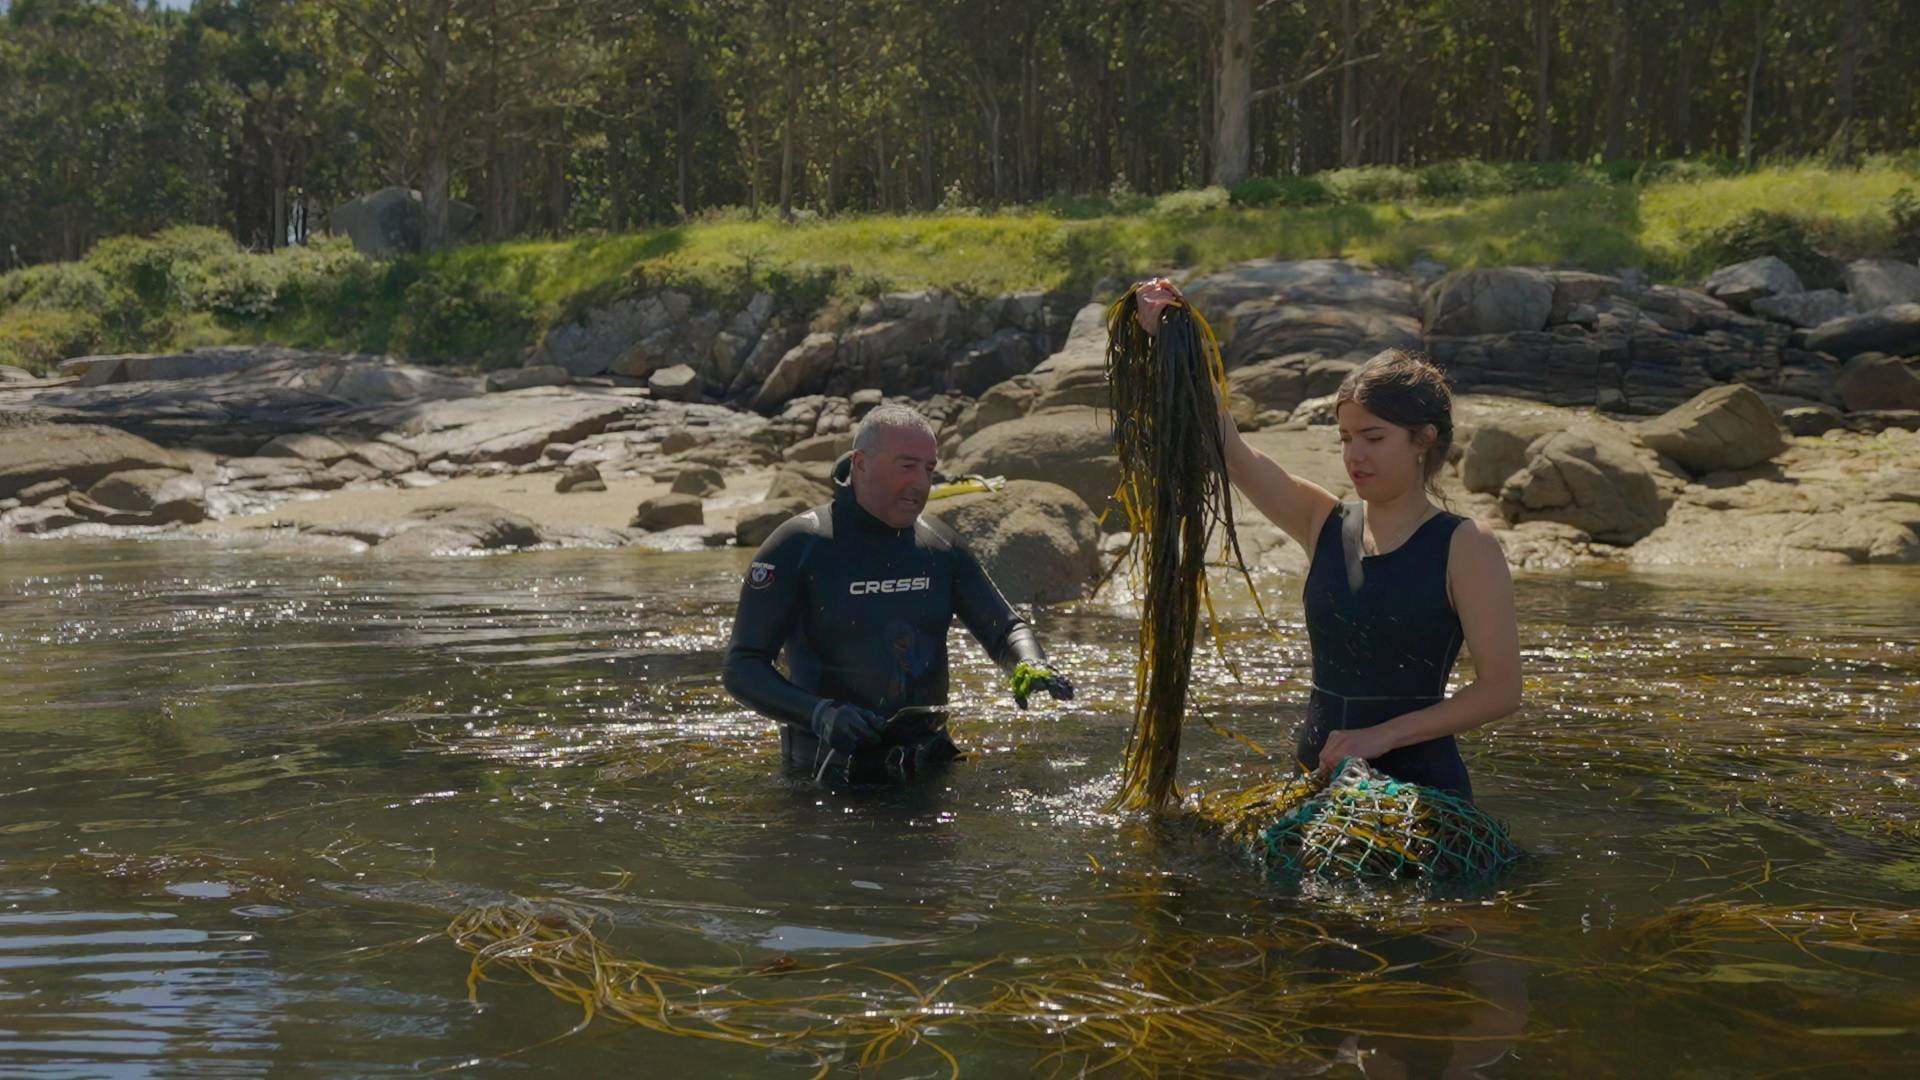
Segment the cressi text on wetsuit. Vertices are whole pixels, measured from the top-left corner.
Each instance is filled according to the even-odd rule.
[[[724,685],[735,698],[781,723],[783,756],[790,767],[814,770],[825,752],[809,725],[822,699],[862,706],[885,718],[904,706],[940,706],[948,700],[947,630],[956,615],[1001,667],[1044,661],[1037,639],[959,540],[941,524],[921,518],[908,528],[896,530],[858,506],[850,482],[850,454],[836,463],[834,500],[786,521],[759,547],[743,584],[723,674]],[[785,675],[774,664],[784,650],[787,667]]]
[[[1360,558],[1359,588],[1351,588],[1342,533],[1346,518],[1360,513],[1359,503],[1343,502],[1329,515],[1316,540],[1304,589],[1305,618],[1312,649],[1313,690],[1296,746],[1300,763],[1313,768],[1329,735],[1333,730],[1369,727],[1444,700],[1447,682],[1463,642],[1463,629],[1447,593],[1447,570],[1452,534],[1465,518],[1443,511],[1424,521],[1403,544],[1388,553]],[[1471,783],[1454,736],[1447,735],[1397,748],[1372,761],[1375,767],[1397,779],[1450,791],[1471,799]]]

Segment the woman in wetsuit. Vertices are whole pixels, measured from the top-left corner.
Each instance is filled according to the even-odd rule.
[[[1471,796],[1471,784],[1454,736],[1515,712],[1522,694],[1512,581],[1501,546],[1486,526],[1437,507],[1435,480],[1452,440],[1451,397],[1441,373],[1429,363],[1400,349],[1388,349],[1355,370],[1336,392],[1336,412],[1345,466],[1358,498],[1343,502],[1319,485],[1291,475],[1270,457],[1246,444],[1225,409],[1219,415],[1230,481],[1255,507],[1310,554],[1303,601],[1312,654],[1313,687],[1297,743],[1298,759],[1306,768],[1331,769],[1347,757],[1360,757],[1394,778]],[[1141,288],[1138,307],[1141,326],[1153,334],[1166,305],[1180,298],[1171,285],[1158,279]],[[1447,697],[1446,682],[1463,643],[1473,656],[1475,679]]]

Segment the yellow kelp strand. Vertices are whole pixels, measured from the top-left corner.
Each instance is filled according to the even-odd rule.
[[[1158,334],[1150,336],[1137,324],[1137,285],[1108,310],[1107,370],[1121,480],[1114,497],[1127,517],[1131,539],[1107,573],[1130,559],[1140,558],[1146,568],[1137,656],[1135,716],[1115,808],[1159,810],[1178,798],[1175,779],[1198,615],[1206,599],[1206,552],[1217,528],[1224,530],[1223,554],[1247,574],[1233,524],[1230,489],[1218,416],[1228,399],[1225,367],[1218,343],[1204,318],[1188,304],[1167,307]]]

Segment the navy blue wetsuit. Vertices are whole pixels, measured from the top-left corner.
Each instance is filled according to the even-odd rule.
[[[1369,727],[1440,702],[1463,641],[1463,630],[1447,593],[1447,567],[1453,531],[1466,519],[1443,511],[1426,520],[1398,549],[1362,559],[1363,580],[1358,590],[1350,589],[1342,537],[1343,518],[1361,512],[1357,503],[1343,502],[1329,515],[1317,538],[1304,588],[1306,622],[1312,649],[1313,691],[1296,746],[1301,763],[1312,768],[1332,730]],[[1453,735],[1396,748],[1372,762],[1383,772],[1398,779],[1471,796],[1471,783]]]
[[[822,749],[809,724],[822,698],[863,706],[885,718],[903,706],[942,706],[948,701],[948,630],[956,614],[998,664],[1041,663],[1043,656],[1030,626],[1014,612],[975,558],[945,526],[921,517],[911,528],[895,529],[860,508],[847,481],[851,461],[844,456],[833,471],[837,488],[833,501],[785,521],[759,548],[743,585],[723,673],[726,689],[740,701],[781,723],[783,756],[791,767],[813,770],[819,765]],[[787,672],[783,675],[775,663],[784,650]]]

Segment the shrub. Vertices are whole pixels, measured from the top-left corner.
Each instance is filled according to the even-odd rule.
[[[1230,202],[1230,195],[1225,187],[1211,186],[1205,188],[1172,192],[1159,196],[1154,203],[1154,208],[1157,213],[1176,216],[1201,214],[1226,209]]]
[[[0,314],[0,363],[20,367],[38,374],[49,373],[62,359],[94,351],[100,339],[100,328],[97,318],[81,311],[17,309]]]
[[[1768,210],[1750,210],[1707,232],[1700,244],[1700,255],[1715,267],[1770,255],[1777,257],[1792,267],[1808,288],[1833,287],[1839,283],[1839,276],[1833,262],[1816,248],[1812,232],[1804,222],[1792,216]]]
[[[79,263],[52,263],[27,268],[0,277],[0,307],[14,306],[42,310],[67,310],[98,311],[110,303],[110,290],[105,278],[95,271]]]
[[[403,353],[428,358],[499,361],[518,356],[532,332],[532,314],[527,300],[480,283],[447,276],[427,276],[415,281],[402,292],[402,309],[394,327],[393,346]]]
[[[1896,255],[1909,259],[1920,259],[1920,189],[1906,188],[1895,193],[1888,201],[1888,212],[1891,223],[1891,243]]]
[[[1232,200],[1236,204],[1249,207],[1270,206],[1307,206],[1322,205],[1334,201],[1335,195],[1322,180],[1315,176],[1280,176],[1252,178],[1230,189]]]
[[[1417,198],[1420,194],[1419,180],[1415,174],[1407,170],[1393,167],[1373,166],[1326,171],[1319,176],[1339,202],[1383,202]]]

